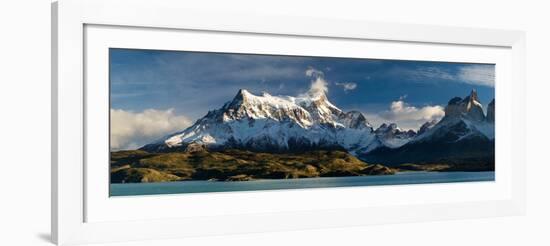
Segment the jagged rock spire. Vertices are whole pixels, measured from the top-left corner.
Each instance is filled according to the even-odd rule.
[[[476,90],[473,88],[469,95],[463,99],[459,97],[456,97],[450,100],[448,104],[445,108],[445,113],[446,117],[465,117],[475,121],[481,121],[485,120],[485,117],[482,106],[479,100]]]
[[[477,91],[475,89],[471,89],[473,90],[471,91],[469,96],[466,98],[468,98],[470,102],[476,101],[479,102],[479,97],[478,99]]]

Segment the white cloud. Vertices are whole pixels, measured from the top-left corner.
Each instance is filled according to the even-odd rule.
[[[464,65],[459,67],[457,73],[452,73],[447,70],[435,67],[422,67],[415,69],[406,69],[395,72],[395,74],[399,74],[408,78],[421,81],[428,79],[439,79],[475,85],[494,87],[495,79],[495,75],[494,66],[488,65],[482,65],[473,64],[469,65]]]
[[[409,129],[418,130],[421,125],[428,121],[436,120],[437,121],[441,119],[444,115],[444,107],[437,105],[434,106],[430,105],[418,108],[419,107],[412,106],[405,103],[402,96],[399,100],[391,102],[389,110],[383,111],[377,114],[367,114],[368,118],[367,118],[374,126],[378,126],[383,123],[387,123],[392,122],[397,124],[402,129]]]
[[[311,77],[317,78],[320,77],[324,77],[324,73],[323,72],[312,67],[309,67],[305,72],[306,76]]]
[[[115,150],[126,149],[133,149],[138,148],[165,135],[173,132],[182,130],[191,125],[190,119],[181,115],[175,115],[172,109],[164,110],[148,109],[141,112],[134,112],[117,109],[111,109],[111,149]]]
[[[414,70],[412,75],[415,79],[436,78],[448,80],[454,80],[456,79],[454,75],[453,75],[447,71],[436,67],[421,67],[415,70]]]
[[[340,86],[347,92],[348,91],[353,90],[357,88],[357,84],[353,82],[336,82],[335,85]]]
[[[313,79],[310,88],[307,93],[310,96],[316,97],[317,96],[328,93],[328,83],[329,82],[324,79],[324,73],[321,71],[311,67],[310,67],[305,71],[306,76],[314,78]]]
[[[313,96],[317,96],[322,94],[326,94],[328,91],[328,82],[326,81],[321,77],[317,77],[316,79],[312,81],[312,83],[308,92],[309,95]]]
[[[481,65],[469,65],[461,67],[458,74],[458,78],[466,83],[477,85],[481,85],[494,87],[495,79],[495,71],[493,66]]]

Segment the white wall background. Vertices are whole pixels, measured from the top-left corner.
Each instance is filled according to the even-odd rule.
[[[547,105],[549,98],[548,62],[550,54],[550,19],[545,1],[460,0],[450,1],[427,0],[323,1],[270,0],[258,1],[251,0],[213,1],[189,1],[192,8],[224,9],[262,13],[401,22],[513,29],[521,29],[527,31],[528,131],[528,201],[527,216],[378,226],[354,228],[224,236],[220,237],[117,244],[113,245],[300,245],[515,245],[550,245],[550,240],[547,235],[550,228],[550,165],[547,148],[549,113]],[[2,2],[0,9],[0,207],[0,245],[49,245],[50,213],[50,0],[12,0]]]

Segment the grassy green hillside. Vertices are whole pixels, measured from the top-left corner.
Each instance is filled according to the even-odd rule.
[[[257,179],[286,179],[295,178],[382,175],[395,174],[394,170],[384,166],[368,164],[343,151],[327,151],[323,150],[294,154],[282,154],[260,153],[241,150],[208,151],[204,150],[193,152],[150,153],[139,150],[133,151],[120,151],[111,153],[111,183],[136,182],[163,182],[172,181],[197,180],[243,181]]]

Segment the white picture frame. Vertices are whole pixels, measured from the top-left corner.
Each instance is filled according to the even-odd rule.
[[[524,33],[519,31],[368,22],[284,16],[261,16],[243,13],[224,13],[186,9],[182,1],[157,1],[61,0],[52,4],[52,85],[52,239],[58,244],[73,244],[169,238],[192,236],[368,225],[376,224],[517,215],[525,213],[525,128]],[[330,43],[335,48],[322,55],[355,56],[341,47],[351,46],[380,47],[376,52],[360,55],[379,58],[436,60],[495,63],[499,106],[497,110],[497,164],[496,181],[491,183],[446,184],[259,192],[235,192],[220,194],[180,195],[109,198],[106,179],[107,165],[91,165],[94,148],[101,149],[101,132],[109,129],[92,114],[102,115],[99,105],[102,97],[101,84],[94,81],[103,81],[105,60],[102,51],[111,46],[131,48],[183,49],[180,40],[194,35],[212,35],[228,41],[226,47],[204,44],[196,45],[193,49],[286,54],[312,54],[320,49],[296,51],[295,47],[302,47],[306,44],[316,47]],[[275,39],[282,44],[269,48],[236,42],[244,37],[257,37],[268,43]],[[145,212],[151,207],[163,212],[154,214]],[[328,203],[323,197],[331,197]],[[153,34],[155,38],[144,38]],[[146,211],[137,215],[136,211]]]

